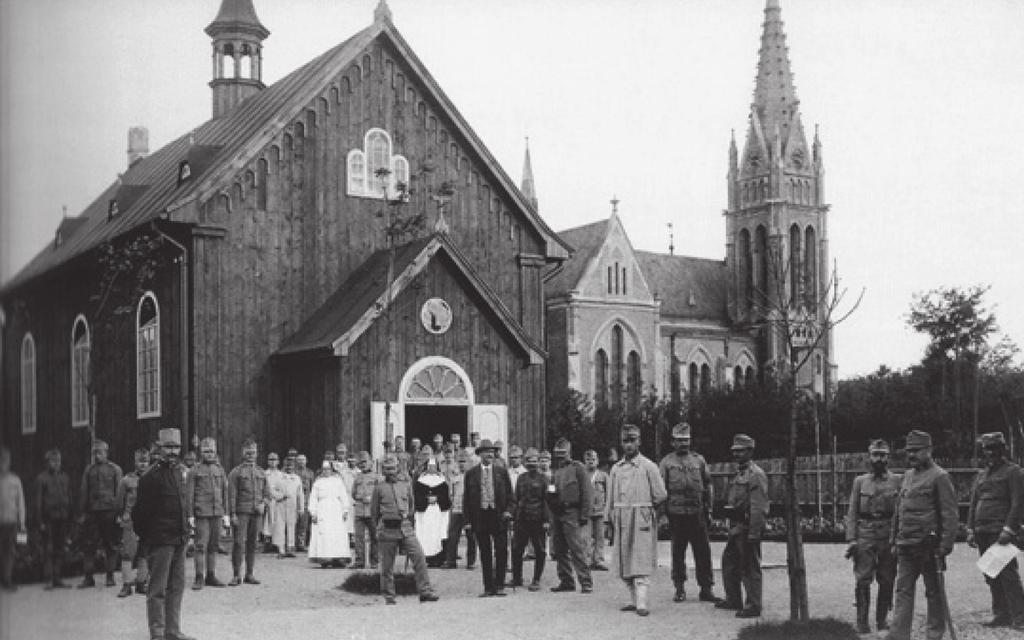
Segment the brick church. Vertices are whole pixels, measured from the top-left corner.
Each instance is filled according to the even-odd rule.
[[[51,242],[0,290],[3,350],[0,424],[17,466],[37,467],[50,446],[65,449],[71,472],[78,473],[93,435],[110,442],[114,459],[123,461],[165,426],[181,427],[186,443],[216,437],[226,464],[236,462],[241,442],[251,435],[267,450],[294,446],[314,457],[341,441],[379,454],[385,435],[421,436],[478,431],[492,439],[540,442],[544,431],[546,368],[543,275],[568,258],[570,246],[550,229],[467,123],[396,28],[385,0],[380,0],[370,25],[268,87],[262,81],[269,29],[261,23],[251,0],[224,0],[206,31],[211,40],[211,119],[150,154],[145,130],[130,133],[129,167],[83,211],[64,220]]]
[[[808,357],[796,384],[821,395],[835,380],[830,331],[817,335],[825,326],[826,300],[829,291],[828,206],[825,202],[822,147],[816,130],[810,143],[802,123],[778,0],[766,0],[754,91],[745,140],[740,151],[734,136],[728,147],[725,222],[725,259],[718,260],[634,250],[622,224],[622,216],[644,216],[644,212],[618,212],[616,200],[610,217],[558,233],[574,250],[570,259],[550,271],[545,288],[549,358],[547,383],[554,394],[569,386],[589,396],[597,406],[621,407],[631,414],[648,392],[677,400],[713,387],[740,387],[759,383],[785,353],[779,314],[787,312],[796,355]],[[528,153],[522,188],[536,200]],[[708,212],[707,224],[719,219]]]

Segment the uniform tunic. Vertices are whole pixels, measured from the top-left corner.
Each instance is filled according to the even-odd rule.
[[[641,454],[637,454],[632,460],[624,458],[613,466],[609,475],[609,496],[604,518],[614,526],[615,558],[621,579],[649,576],[654,573],[657,556],[657,516],[655,507],[667,498],[667,492],[656,464]]]

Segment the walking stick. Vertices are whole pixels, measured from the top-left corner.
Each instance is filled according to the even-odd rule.
[[[952,640],[959,640],[952,619],[945,585],[945,574],[947,567],[945,558],[940,549],[936,548],[934,555],[939,592],[944,618]]]

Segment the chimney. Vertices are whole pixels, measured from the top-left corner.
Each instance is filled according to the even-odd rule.
[[[128,129],[128,148],[127,152],[129,168],[149,154],[148,131],[147,127],[135,126]]]

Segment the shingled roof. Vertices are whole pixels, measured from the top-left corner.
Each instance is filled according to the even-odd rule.
[[[565,262],[561,270],[545,282],[545,294],[546,298],[562,297],[577,286],[587,266],[600,249],[608,233],[609,218],[595,222],[558,232],[559,237],[567,244],[574,248],[571,258]]]
[[[0,289],[1,296],[103,243],[144,225],[162,216],[173,216],[175,210],[197,199],[204,200],[221,190],[233,179],[237,171],[298,116],[312,98],[321,93],[378,37],[386,37],[418,74],[424,84],[485,164],[493,171],[498,186],[503,187],[527,218],[547,240],[549,256],[566,257],[569,248],[543,221],[459,113],[389,20],[374,23],[243,102],[222,117],[211,119],[134,164],[116,181],[105,189],[76,219],[85,220],[58,247],[50,243]],[[108,219],[110,203],[126,187],[135,188],[131,202],[119,203],[117,215]],[[186,159],[190,162],[191,178],[179,184],[178,176],[179,164]]]
[[[635,254],[653,295],[662,298],[661,316],[698,320],[706,320],[729,324],[727,300],[728,274],[724,260],[716,260],[686,256],[678,256],[636,250]]]

